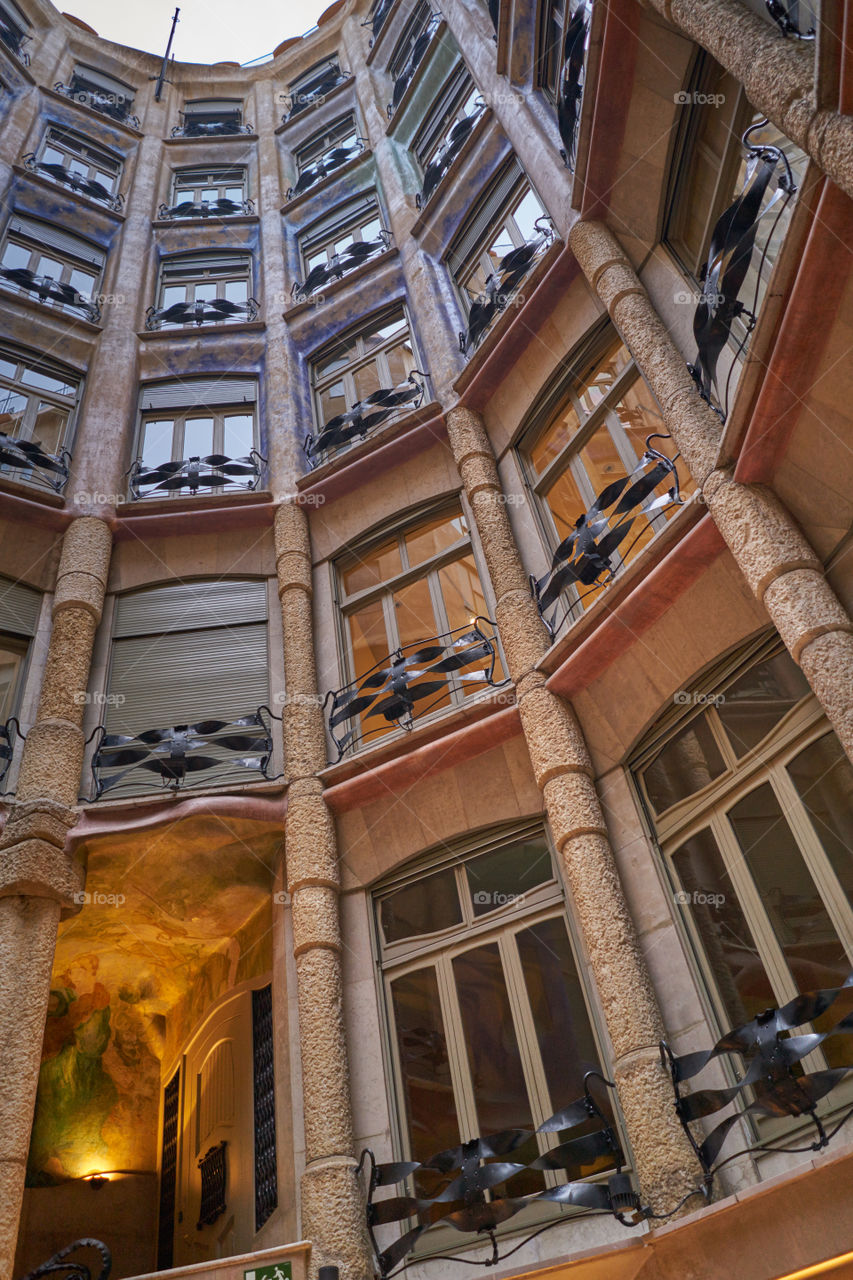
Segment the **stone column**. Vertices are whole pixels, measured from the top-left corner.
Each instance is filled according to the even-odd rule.
[[[570,245],[581,267],[610,314],[660,404],[667,428],[704,497],[712,516],[755,597],[764,606],[793,658],[801,667],[849,757],[853,760],[853,623],[825,577],[822,563],[779,498],[765,486],[735,481],[731,468],[717,466],[720,420],[698,394],[683,357],[670,338],[649,297],[612,232],[601,222],[578,222],[570,233]]]
[[[614,1073],[644,1199],[656,1212],[667,1212],[701,1180],[701,1172],[674,1112],[670,1079],[661,1066],[658,1045],[665,1029],[616,869],[582,731],[570,706],[546,687],[544,674],[534,668],[548,647],[547,635],[536,608],[508,519],[493,451],[480,416],[460,407],[447,412],[448,435],[473,512],[497,602],[496,618],[537,783],[542,792],[554,840],[563,862],[568,888],[578,917],[613,1047]]]
[[[0,843],[0,1060],[4,1064],[0,1082],[0,1280],[8,1280],[13,1264],[58,924],[62,912],[70,913],[84,881],[83,870],[64,854],[65,837],[74,820],[83,756],[82,719],[95,630],[101,615],[111,549],[111,532],[104,522],[90,516],[72,522],[65,534],[55,590],[52,631],[36,720],[26,738],[17,791]]]
[[[348,1058],[343,1021],[341,959],[342,945],[339,914],[340,875],[334,825],[318,775],[326,763],[325,735],[314,661],[312,607],[312,571],[308,523],[302,507],[286,502],[277,509],[275,527],[276,560],[282,612],[286,695],[284,714],[285,771],[289,786],[284,841],[288,891],[291,897],[300,1035],[306,1164],[301,1183],[303,1236],[312,1242],[312,1271],[323,1265],[337,1265],[344,1280],[368,1280],[373,1272],[366,1232],[363,1198],[356,1178]]]
[[[814,83],[815,71],[814,44],[784,37],[781,32],[737,0],[644,0],[649,5],[704,48],[742,84],[751,103],[816,162],[847,194],[853,196],[853,117],[818,106]]]

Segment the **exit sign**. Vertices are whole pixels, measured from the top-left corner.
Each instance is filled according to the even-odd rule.
[[[244,1271],[244,1280],[292,1280],[292,1270],[290,1260],[268,1264],[263,1267]]]

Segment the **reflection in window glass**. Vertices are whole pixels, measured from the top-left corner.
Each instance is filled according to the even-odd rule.
[[[465,868],[474,916],[480,916],[516,900],[526,892],[541,884],[550,881],[553,877],[549,849],[543,837],[534,841],[508,845],[481,855],[466,862]]]
[[[403,1090],[405,1097],[411,1155],[414,1160],[425,1162],[437,1151],[457,1144],[461,1137],[453,1089],[447,1041],[444,1029],[435,968],[429,967],[398,978],[390,984]]]
[[[782,652],[751,667],[747,673],[726,688],[724,695],[717,704],[717,711],[736,755],[743,756],[759,744],[773,728],[810,690],[808,682],[800,669],[786,651]]]
[[[439,931],[461,922],[462,916],[453,868],[448,868],[428,876],[414,884],[405,886],[381,900],[381,922],[386,945],[407,938]]]
[[[704,714],[695,719],[671,740],[644,771],[643,776],[647,794],[655,810],[661,813],[679,801],[702,789],[725,771],[725,763]]]

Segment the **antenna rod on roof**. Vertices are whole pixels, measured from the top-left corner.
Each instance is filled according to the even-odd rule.
[[[160,101],[166,74],[169,57],[171,50],[180,9],[176,7],[172,22],[170,34],[160,73],[158,77],[154,95],[155,101]]]

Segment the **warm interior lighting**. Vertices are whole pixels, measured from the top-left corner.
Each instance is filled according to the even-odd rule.
[[[829,1274],[844,1266],[853,1266],[853,1252],[849,1252],[831,1259],[791,1272],[779,1277],[778,1280],[810,1280],[810,1278]],[[853,1278],[853,1270],[848,1275]]]

